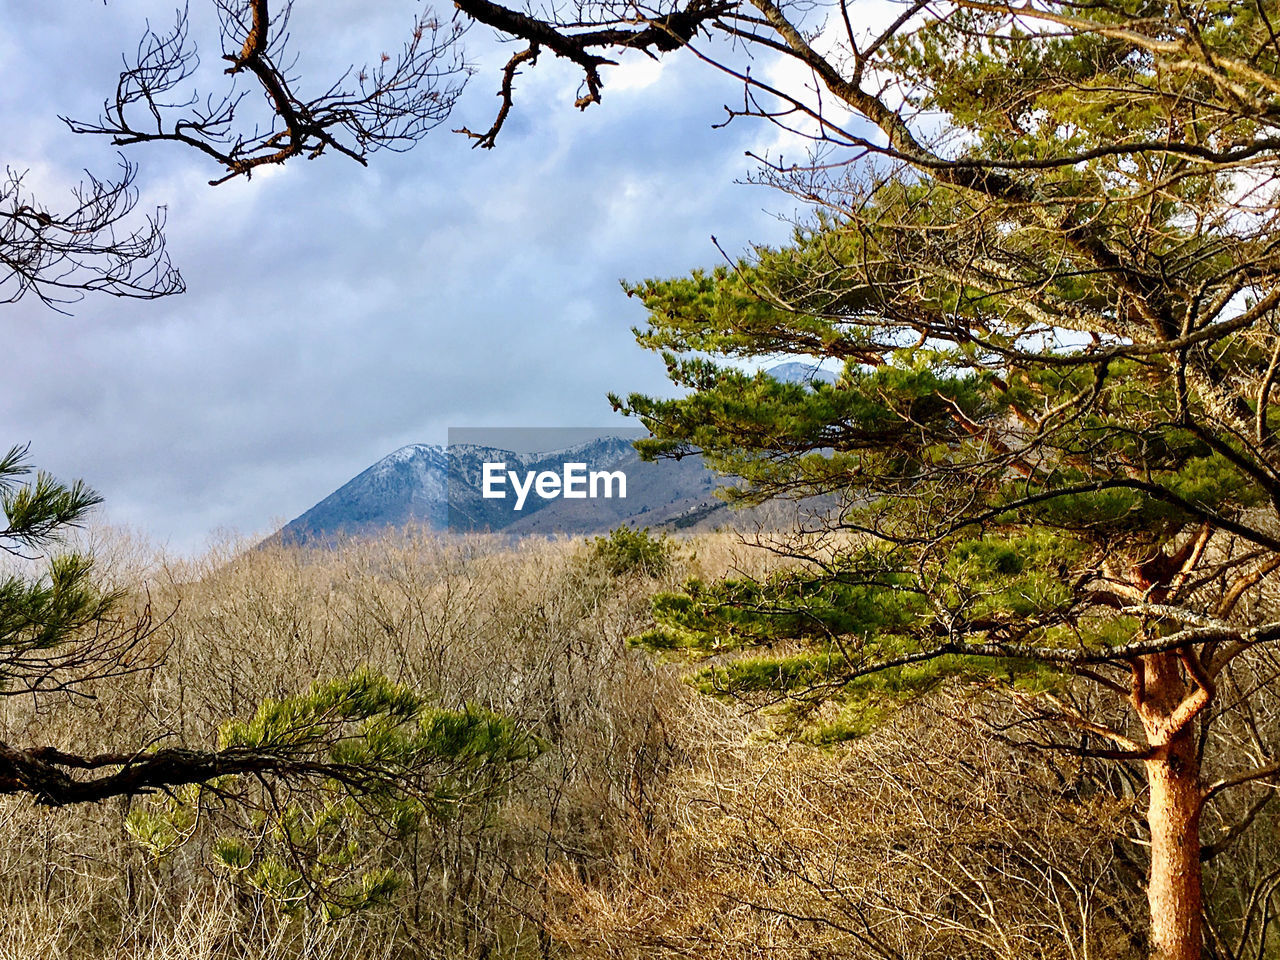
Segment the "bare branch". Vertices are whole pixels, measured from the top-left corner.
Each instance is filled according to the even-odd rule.
[[[13,303],[30,294],[56,310],[80,300],[91,291],[124,298],[149,299],[181,293],[185,288],[181,275],[168,258],[163,237],[164,207],[144,218],[135,217],[139,196],[134,183],[138,168],[121,157],[119,179],[106,181],[86,172],[86,179],[74,191],[71,207],[57,212],[38,203],[24,188],[24,175],[9,168],[0,184],[0,302]]]
[[[283,65],[291,3],[284,2],[273,15],[266,0],[216,0],[230,88],[220,97],[201,97],[191,84],[200,62],[189,36],[186,10],[179,10],[173,29],[161,35],[149,29],[119,80],[114,98],[105,102],[102,116],[95,123],[62,118],[74,132],[109,136],[116,145],[175,141],[213,158],[226,172],[212,184],[251,173],[263,164],[279,164],[298,156],[313,159],[332,149],[362,164],[377,150],[405,151],[446,118],[469,72],[456,47],[463,28],[457,22],[446,26],[427,16],[417,18],[398,57],[383,54],[378,64],[349,70],[318,96],[302,96]],[[240,74],[252,76],[266,96],[273,121],[265,131],[241,123],[244,94],[234,84]]]

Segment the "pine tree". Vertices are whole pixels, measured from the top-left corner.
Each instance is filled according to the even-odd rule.
[[[874,65],[906,100],[887,115],[850,89],[844,99],[880,125],[889,142],[866,147],[888,159],[853,169],[774,168],[774,181],[820,207],[791,243],[712,272],[629,287],[650,311],[639,343],[665,355],[679,399],[612,398],[654,432],[642,451],[653,458],[701,450],[715,466],[744,479],[734,499],[835,493],[844,503],[832,538],[787,547],[809,562],[769,582],[696,583],[659,603],[650,645],[713,653],[758,651],[717,663],[704,677],[710,688],[843,698],[847,731],[857,729],[895,699],[956,674],[1003,686],[1082,738],[1088,753],[1142,766],[1149,789],[1151,949],[1160,960],[1192,960],[1202,953],[1201,814],[1227,790],[1276,778],[1280,764],[1244,756],[1203,756],[1205,726],[1245,704],[1217,693],[1233,672],[1255,670],[1264,647],[1280,638],[1280,620],[1267,592],[1280,565],[1280,466],[1275,389],[1279,360],[1274,111],[1277,59],[1269,4],[1127,5],[1088,9],[959,3],[885,39]],[[836,363],[835,383],[785,384],[741,368],[785,355]],[[805,645],[783,657],[767,652],[784,641]]]

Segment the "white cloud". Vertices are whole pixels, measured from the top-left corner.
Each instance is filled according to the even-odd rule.
[[[579,77],[552,57],[519,79],[517,106],[495,151],[478,151],[442,127],[408,155],[378,154],[367,170],[338,155],[288,165],[275,175],[207,187],[217,169],[195,154],[164,148],[135,150],[146,204],[168,204],[170,249],[190,282],[187,296],[154,302],[87,300],[72,318],[57,317],[30,303],[7,308],[8,374],[0,390],[1,442],[32,440],[35,460],[64,476],[82,476],[108,496],[108,516],[185,549],[198,548],[215,527],[264,532],[272,521],[298,514],[378,457],[407,442],[442,439],[449,425],[594,423],[610,419],[605,391],[662,388],[662,363],[635,347],[629,329],[642,319],[639,306],[619,293],[617,280],[677,273],[719,260],[709,236],[715,233],[730,251],[785,233],[761,207],[778,207],[784,199],[731,183],[751,168],[743,153],[761,133],[749,124],[711,131],[736,88],[686,57],[655,68],[641,56],[607,74],[604,102],[581,113],[571,107]],[[52,199],[82,164],[101,169],[114,163],[110,144],[61,132],[52,113],[96,110],[120,52],[133,42],[145,8],[162,24],[173,15],[169,4],[113,3],[80,16],[23,0],[0,11],[0,39],[40,14],[53,21],[3,67],[30,95],[0,100],[8,157],[31,157]],[[497,106],[497,65],[510,53],[472,30],[474,56],[483,66],[448,126],[487,127]],[[330,14],[322,30],[344,37],[334,60],[397,36],[399,18],[366,19],[364,4]],[[48,51],[85,44],[80,61],[50,58]]]

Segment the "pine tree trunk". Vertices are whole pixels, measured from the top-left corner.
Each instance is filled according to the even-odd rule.
[[[1148,818],[1151,835],[1151,864],[1148,891],[1151,931],[1152,960],[1202,960],[1202,883],[1199,828],[1201,801],[1199,764],[1193,726],[1189,726],[1174,737],[1171,743],[1146,762],[1149,790]]]

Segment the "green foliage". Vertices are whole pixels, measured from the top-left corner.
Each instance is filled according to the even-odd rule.
[[[1221,550],[1273,554],[1276,506],[1280,502],[1271,411],[1257,407],[1274,380],[1275,312],[1247,312],[1267,295],[1277,270],[1270,199],[1246,214],[1237,176],[1202,155],[1261,135],[1263,109],[1236,108],[1204,71],[1174,68],[1144,45],[1102,27],[1174,21],[1223,57],[1273,56],[1260,7],[1224,3],[1198,7],[1194,31],[1184,10],[1156,2],[1064,11],[1100,28],[1019,19],[998,8],[927,15],[885,41],[876,69],[899,81],[910,110],[931,116],[947,152],[940,161],[886,119],[883,130],[907,161],[901,168],[854,167],[850,179],[824,180],[818,170],[779,180],[820,207],[785,246],[757,248],[734,265],[626,286],[649,312],[637,342],[662,356],[675,391],[664,397],[611,395],[614,407],[639,419],[652,435],[637,446],[647,459],[699,451],[713,468],[741,479],[724,496],[756,503],[780,496],[826,495],[839,502],[830,524],[840,549],[817,556],[798,543],[793,568],[762,581],[690,582],[654,603],[655,626],[636,643],[704,663],[695,680],[707,692],[769,705],[805,735],[821,740],[861,730],[894,703],[952,677],[1040,692],[1061,688],[1058,663],[1071,651],[1100,656],[1164,627],[1127,609],[1143,603],[1191,603],[1183,625],[1218,616],[1207,591],[1192,599],[1176,571],[1203,530]],[[787,383],[746,369],[785,359],[841,363],[835,382]],[[1270,103],[1271,89],[1250,74],[1250,94]],[[1178,350],[1168,345],[1192,331],[1199,340]],[[1220,105],[1212,121],[1191,102]],[[1183,154],[1157,145],[1191,144]]]
[[[670,569],[676,544],[665,534],[652,535],[647,527],[635,529],[625,526],[619,526],[611,531],[607,537],[595,537],[590,543],[590,562],[614,576],[623,576],[635,573],[653,578],[660,577]]]
[[[198,820],[197,813],[201,787],[197,785],[189,785],[174,791],[162,808],[157,809],[149,805],[134,806],[125,818],[125,827],[131,837],[152,856],[158,859],[169,855],[181,846],[190,836]]]
[[[764,580],[725,579],[711,584],[691,578],[678,593],[659,594],[653,601],[654,628],[632,639],[633,644],[671,656],[713,661],[695,671],[692,680],[704,694],[766,706],[786,733],[817,743],[865,734],[891,709],[952,679],[984,683],[997,681],[1029,692],[1055,688],[1059,675],[1050,667],[1018,657],[977,657],[955,652],[881,670],[877,665],[906,657],[946,629],[935,600],[920,587],[917,572],[894,568],[892,551],[875,548],[843,555],[835,566],[783,570]],[[1018,541],[964,540],[926,572],[932,587],[952,608],[966,608],[989,623],[1021,624],[1034,617],[1050,619],[1073,604],[1057,570],[1076,556],[1070,541],[1034,533]],[[1056,643],[1060,632],[1049,628],[1037,635],[1041,642]],[[1114,636],[1097,632],[1092,642],[1101,647]],[[1113,622],[1101,618],[1095,624],[1100,630]]]
[[[252,716],[223,724],[216,752],[159,747],[115,764],[126,768],[155,761],[146,780],[119,788],[125,793],[164,793],[161,798],[133,807],[125,823],[130,835],[154,857],[169,857],[193,837],[200,822],[216,822],[223,828],[209,852],[236,882],[289,910],[312,908],[328,919],[390,903],[402,881],[386,860],[390,842],[408,843],[425,824],[464,816],[503,796],[512,765],[536,760],[544,746],[510,719],[478,706],[449,710],[372,670],[360,668],[344,678],[314,684],[301,695],[263,701]],[[137,628],[119,630],[109,616],[121,597],[96,587],[91,559],[82,554],[50,552],[44,574],[28,578],[14,573],[0,580],[0,686],[23,683],[30,689],[75,683],[75,670],[101,678],[130,669],[121,658],[146,632],[146,620]],[[0,547],[24,557],[49,549],[100,500],[82,484],[61,485],[42,472],[27,484],[26,448],[15,447],[0,459],[0,502],[9,523],[0,533]],[[70,765],[95,770],[103,763],[79,764],[73,756]]]
[[[234,871],[242,871],[247,869],[253,861],[253,850],[244,839],[236,837],[219,837],[214,840],[211,852],[215,861],[227,869]]]
[[[387,832],[373,828],[376,819],[351,798],[308,811],[302,804],[291,804],[269,831],[256,834],[252,843],[245,836],[220,836],[213,840],[211,856],[239,884],[289,912],[312,909],[327,921],[350,914],[390,905],[405,880],[394,868],[372,864],[366,850],[385,846],[389,840],[407,840],[410,831]]]
[[[0,458],[0,507],[7,520],[6,528],[0,531],[0,537],[28,547],[39,548],[56,539],[64,529],[79,523],[90,509],[101,502],[101,498],[79,480],[65,486],[43,471],[37,473],[34,482],[23,482],[18,479],[30,475],[27,445],[16,445]]]
[[[536,760],[544,745],[510,719],[476,706],[450,711],[365,667],[342,679],[315,683],[304,695],[263,701],[252,718],[227,721],[219,734],[222,755],[264,757],[263,767],[285,778],[267,791],[255,777],[222,777],[175,792],[163,800],[131,812],[128,830],[156,856],[168,856],[188,837],[198,817],[213,818],[227,828],[212,844],[210,855],[238,883],[289,910],[314,909],[327,919],[388,904],[404,880],[382,859],[428,824],[466,815],[503,796],[511,765]]]
[[[65,532],[79,524],[101,498],[79,481],[66,485],[39,471],[32,482],[24,479],[30,475],[27,446],[13,446],[0,459],[0,506],[6,521],[0,532],[0,550],[27,560],[44,560],[42,573],[0,573],[0,691],[18,685],[27,689],[48,681],[46,655],[71,643],[78,635],[95,627],[110,629],[109,617],[122,596],[99,588],[94,579],[92,558],[85,553],[58,549]]]

